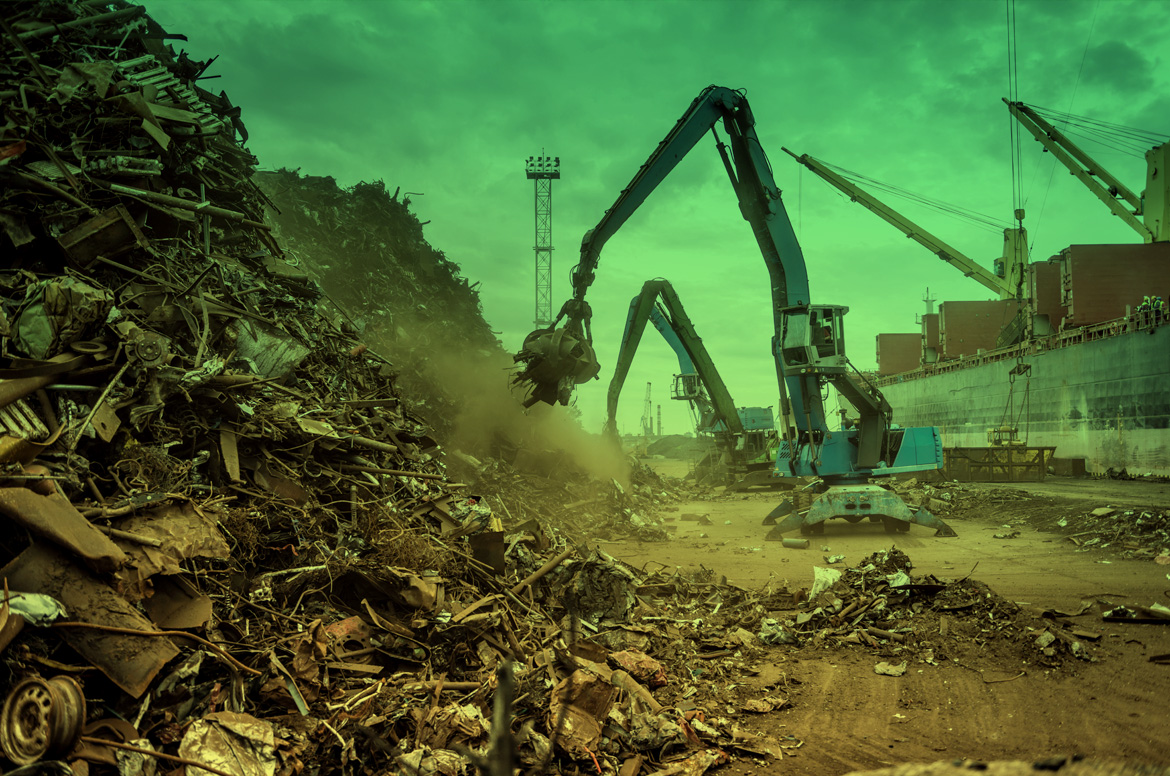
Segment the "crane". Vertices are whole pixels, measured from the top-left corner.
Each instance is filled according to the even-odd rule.
[[[1142,237],[1145,243],[1170,241],[1170,143],[1162,143],[1146,151],[1147,174],[1146,189],[1139,195],[1135,193],[1029,105],[1003,99],[1014,118],[1021,124],[1076,177],[1116,215]]]
[[[776,444],[776,434],[771,408],[759,407],[737,407],[672,285],[664,278],[645,281],[639,294],[631,300],[614,373],[608,388],[605,432],[616,435],[618,402],[627,375],[647,324],[651,323],[676,354],[680,371],[674,377],[670,398],[689,402],[697,419],[696,432],[714,437],[720,456],[725,457],[732,474],[741,475],[771,466]],[[737,485],[766,484],[766,478],[754,477]]]
[[[937,428],[893,428],[890,405],[875,386],[852,370],[845,353],[844,305],[811,304],[807,268],[768,161],[755,130],[755,118],[742,91],[711,85],[699,94],[596,225],[583,237],[580,260],[571,275],[574,296],[565,302],[552,325],[529,333],[514,360],[523,366],[514,379],[531,387],[530,402],[567,403],[575,386],[594,378],[601,369],[592,346],[591,311],[584,295],[595,279],[602,247],[698,142],[710,131],[739,203],[741,213],[751,226],[768,270],[773,318],[772,355],[781,395],[782,414],[793,418],[795,428],[786,432],[773,468],[777,477],[819,476],[821,491],[805,513],[781,506],[768,517],[779,520],[773,534],[798,527],[807,533],[823,530],[826,519],[841,517],[854,522],[867,518],[884,522],[888,531],[908,530],[910,522],[936,528],[936,535],[955,535],[948,525],[924,509],[912,510],[891,491],[868,483],[870,477],[936,469],[942,466],[941,436]],[[822,398],[822,389],[830,384],[856,410],[857,418],[848,428],[831,422]],[[726,145],[717,134],[720,123],[729,137]]]
[[[654,428],[652,411],[653,407],[652,402],[652,383],[647,381],[641,424],[642,436],[648,442],[653,435]]]
[[[995,293],[1002,299],[1017,299],[1020,295],[1028,264],[1027,231],[1022,227],[1004,229],[1004,247],[1002,257],[996,260],[994,273],[861,188],[833,170],[823,162],[807,154],[799,155],[787,148],[781,149],[830,184],[884,220],[964,274]],[[1017,215],[1022,219],[1022,210]]]

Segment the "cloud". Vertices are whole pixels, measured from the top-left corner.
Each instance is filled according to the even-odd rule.
[[[1087,84],[1099,85],[1108,89],[1123,89],[1129,92],[1143,92],[1152,85],[1148,60],[1126,43],[1118,40],[1112,40],[1094,46],[1085,54],[1085,80]]]
[[[486,315],[505,343],[518,346],[533,317],[533,191],[522,161],[542,149],[562,158],[563,178],[553,185],[554,304],[569,296],[568,274],[585,231],[593,227],[701,89],[711,83],[746,89],[785,204],[800,235],[814,300],[849,305],[849,357],[860,366],[873,365],[876,333],[913,330],[927,285],[938,299],[987,298],[987,292],[815,178],[780,151],[783,145],[925,195],[1009,220],[1013,203],[1007,110],[1007,28],[1003,3],[921,0],[731,1],[389,2],[334,0],[327,4],[217,0],[150,2],[147,9],[170,31],[189,35],[193,57],[220,55],[205,86],[226,91],[240,107],[261,165],[335,177],[343,186],[374,178],[424,195],[411,198],[430,242],[480,285]],[[738,403],[774,404],[777,387],[768,349],[772,325],[766,271],[708,135],[608,242],[590,295],[603,378],[579,391],[585,418],[601,426],[605,394],[629,300],[650,276],[673,281]],[[1029,102],[1122,124],[1170,131],[1170,63],[1162,52],[1170,26],[1161,4],[1107,0],[1016,0],[1020,95]],[[1072,242],[1135,241],[1135,236],[1026,136],[1020,154],[1034,256],[1048,256]],[[987,266],[1002,248],[1002,236],[929,209],[907,214]],[[647,339],[626,385],[650,382],[664,390],[677,366],[668,348]],[[1145,175],[1142,160],[1107,156],[1103,160],[1140,189]],[[641,402],[623,403],[622,425],[636,427]],[[685,427],[685,408],[664,400],[664,416]]]

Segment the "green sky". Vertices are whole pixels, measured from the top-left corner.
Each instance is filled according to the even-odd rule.
[[[926,287],[937,299],[989,299],[992,295],[830,188],[780,151],[786,146],[897,186],[1008,221],[1012,207],[1009,131],[1006,12],[1003,0],[812,0],[758,2],[410,0],[159,0],[147,9],[195,57],[221,56],[209,72],[223,77],[205,84],[240,104],[260,166],[334,176],[342,186],[374,178],[409,191],[429,241],[480,282],[486,317],[510,351],[517,348],[533,321],[533,188],[524,175],[524,159],[543,150],[562,159],[563,178],[553,185],[555,305],[569,295],[568,275],[584,232],[593,226],[698,92],[710,83],[746,90],[808,264],[812,302],[848,305],[849,356],[860,368],[873,368],[876,333],[914,330]],[[644,280],[660,276],[671,280],[739,405],[777,405],[766,269],[711,142],[703,141],[607,245],[589,298],[603,377],[577,391],[587,427],[599,429],[627,305]],[[1117,0],[1017,0],[1018,96],[1028,103],[1170,134],[1169,2]],[[1028,136],[1022,148],[1022,182],[1034,259],[1047,257],[1072,243],[1135,242],[1138,238]],[[620,426],[636,430],[646,382],[652,382],[667,433],[689,429],[686,406],[666,399],[677,364],[662,340],[648,334],[627,381]],[[1002,249],[1002,234],[895,200],[888,201],[987,267]],[[1145,184],[1141,158],[1088,145],[1101,162],[1137,190]]]

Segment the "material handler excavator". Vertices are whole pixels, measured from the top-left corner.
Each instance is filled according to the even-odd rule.
[[[940,432],[936,427],[896,428],[891,423],[891,408],[878,389],[854,371],[846,358],[843,319],[848,307],[811,303],[805,261],[755,129],[753,115],[743,92],[712,85],[700,93],[598,223],[583,238],[580,261],[572,272],[573,297],[566,302],[550,327],[530,332],[515,360],[523,365],[515,380],[531,387],[529,402],[568,403],[574,387],[596,376],[600,369],[592,344],[589,306],[584,297],[596,274],[602,247],[706,132],[711,132],[745,219],[751,225],[769,273],[774,326],[772,349],[781,397],[782,417],[793,417],[795,429],[784,424],[784,436],[775,463],[775,477],[819,477],[816,496],[806,510],[783,504],[765,519],[775,523],[771,538],[797,528],[806,533],[821,532],[827,519],[840,517],[856,523],[867,518],[884,523],[887,531],[908,530],[911,523],[936,528],[936,535],[953,536],[954,532],[941,520],[922,508],[913,511],[894,492],[868,482],[873,477],[939,469],[943,464]],[[856,422],[830,424],[822,398],[822,389],[831,384],[856,411]],[[730,145],[721,141],[716,126],[722,121]]]
[[[697,420],[696,430],[701,437],[714,438],[716,449],[710,460],[696,467],[697,478],[708,476],[726,480],[730,474],[735,489],[768,482],[777,444],[771,408],[760,407],[737,408],[702,341],[671,284],[666,279],[656,278],[645,282],[639,294],[631,300],[614,373],[608,389],[605,433],[617,436],[616,416],[620,393],[648,322],[654,326],[677,356],[680,372],[674,376],[671,399],[689,401]]]

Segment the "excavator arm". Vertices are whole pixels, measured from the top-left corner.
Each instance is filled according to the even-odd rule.
[[[658,146],[596,226],[584,235],[580,261],[572,272],[573,300],[583,301],[587,290],[594,280],[602,249],[605,244],[708,131],[713,130],[721,120],[730,140],[732,156],[729,160],[725,147],[720,142],[719,151],[737,195],[745,218],[751,222],[772,278],[774,299],[782,306],[808,304],[808,278],[802,255],[772,176],[771,169],[754,129],[755,120],[743,92],[711,85],[701,93]]]
[[[572,273],[573,297],[565,303],[551,327],[530,333],[515,360],[524,365],[515,380],[531,387],[530,402],[568,403],[573,387],[597,376],[598,370],[589,327],[591,312],[584,296],[594,280],[603,246],[708,131],[712,131],[722,121],[731,149],[716,138],[718,150],[739,201],[741,212],[751,225],[769,272],[774,316],[778,332],[782,309],[809,304],[808,278],[803,256],[755,131],[753,114],[742,91],[713,86],[704,89],[673,127],[594,228],[587,232],[582,242],[580,260]],[[564,320],[564,329],[555,328]]]
[[[676,352],[683,377],[695,375],[705,390],[704,394],[697,394],[691,399],[700,406],[700,414],[707,425],[714,427],[719,423],[723,423],[723,433],[729,433],[734,438],[743,435],[744,428],[733,400],[671,284],[662,278],[645,282],[641,291],[631,302],[614,374],[608,389],[606,432],[616,434],[616,414],[620,394],[647,323],[652,323]]]
[[[524,364],[516,381],[532,385],[530,401],[567,402],[575,385],[595,377],[599,369],[592,347],[586,293],[595,278],[603,246],[705,134],[711,130],[744,218],[749,222],[768,270],[774,324],[772,346],[784,417],[792,417],[795,429],[790,431],[785,423],[785,443],[774,467],[778,476],[817,475],[843,485],[860,483],[873,474],[941,468],[941,447],[937,428],[891,430],[891,408],[875,387],[854,378],[845,354],[843,318],[847,307],[811,304],[806,263],[755,129],[755,121],[743,92],[712,85],[702,91],[642,166],[601,220],[583,238],[580,261],[572,273],[573,297],[566,302],[551,327],[530,333],[515,360]],[[861,415],[855,428],[831,428],[822,399],[822,388],[832,383]],[[716,128],[721,122],[729,142],[721,142]]]

